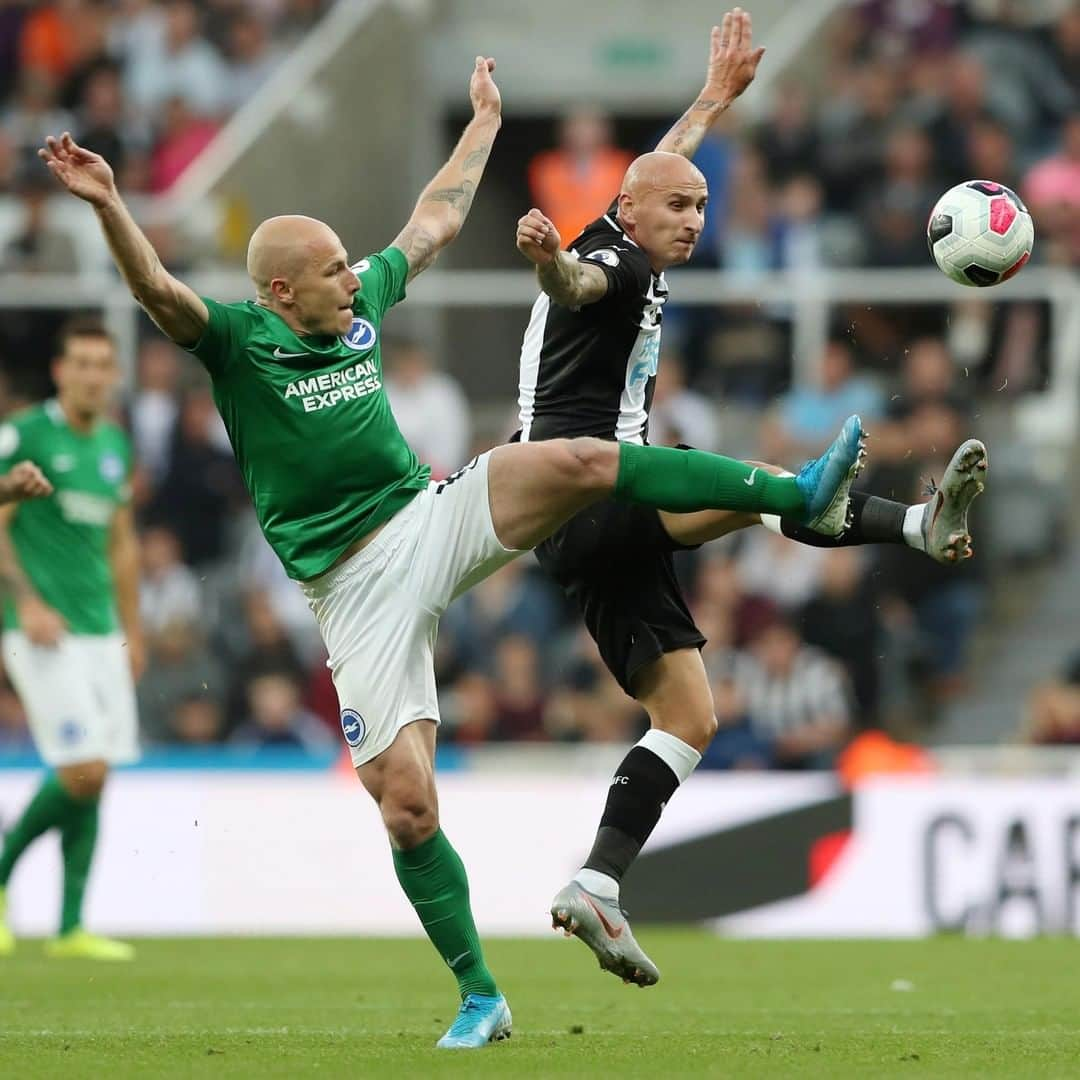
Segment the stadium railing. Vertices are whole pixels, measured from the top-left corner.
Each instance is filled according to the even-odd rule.
[[[679,305],[690,307],[767,303],[789,308],[792,327],[794,382],[802,385],[813,381],[829,329],[831,312],[839,305],[944,305],[964,301],[995,303],[1038,301],[1047,304],[1050,320],[1049,376],[1045,389],[1016,398],[1012,412],[1015,435],[1029,446],[1045,451],[1045,467],[1052,475],[1060,473],[1080,431],[1080,280],[1065,271],[1035,267],[989,292],[977,292],[955,285],[933,270],[907,269],[832,270],[815,274],[763,273],[751,276],[702,270],[681,270],[674,275]],[[137,341],[136,305],[125,286],[112,276],[66,275],[0,275],[0,320],[21,309],[100,310],[118,343],[126,372],[133,372]],[[535,276],[528,271],[432,270],[410,286],[409,305],[415,309],[530,308],[536,296]],[[241,271],[188,273],[184,278],[197,292],[227,301],[249,297],[251,283]],[[455,370],[452,356],[447,366]]]

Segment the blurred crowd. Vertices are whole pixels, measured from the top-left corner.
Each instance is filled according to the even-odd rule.
[[[784,83],[757,124],[727,113],[697,156],[711,188],[708,228],[694,261],[743,273],[855,266],[926,266],[926,212],[946,186],[976,176],[1002,181],[1022,194],[1037,219],[1036,261],[1080,265],[1080,6],[1056,2],[864,0],[835,20],[808,83]],[[678,569],[701,629],[722,730],[705,760],[715,768],[827,766],[855,732],[881,726],[900,736],[916,734],[968,687],[972,633],[991,599],[987,580],[997,535],[983,528],[998,499],[1009,515],[1007,482],[978,503],[978,560],[946,569],[901,546],[828,550],[800,546],[758,528],[679,556]],[[206,384],[191,359],[149,332],[140,346],[135,384],[122,408],[139,460],[136,501],[143,540],[143,607],[152,658],[138,693],[145,740],[154,745],[285,745],[318,750],[341,745],[336,701],[311,613],[260,537]],[[1047,311],[1035,303],[989,304],[983,296],[955,306],[837,307],[813,384],[791,387],[791,309],[785,302],[668,309],[649,438],[796,466],[825,445],[847,413],[859,411],[874,437],[867,490],[905,502],[920,502],[960,440],[981,433],[985,406],[1044,385],[1047,366]],[[128,191],[164,191],[323,5],[316,0],[127,0],[123,3],[0,4],[0,190],[22,201],[25,224],[0,252],[0,269],[49,270],[71,265],[63,234],[50,232],[32,154],[43,131],[67,129],[118,164]],[[606,672],[576,612],[527,555],[452,604],[443,621],[437,658],[444,741],[623,741],[638,738],[647,719]],[[388,393],[404,434],[439,477],[514,429],[481,429],[460,386],[416,340],[384,342]],[[611,117],[584,107],[563,118],[556,143],[530,160],[522,178],[567,241],[606,206],[629,159],[646,145],[620,146]],[[1080,742],[1075,669],[1032,700],[1031,738]],[[27,741],[16,699],[0,690],[0,748]],[[721,403],[750,410],[753,437],[732,431]],[[13,407],[24,389],[5,354]]]
[[[52,181],[35,157],[45,134],[70,131],[79,143],[105,156],[114,167],[121,189],[133,195],[166,193],[215,135],[227,118],[256,91],[289,49],[328,6],[327,0],[96,0],[6,0],[0,4],[0,205],[0,270],[67,272],[77,261],[73,239],[50,218],[46,197]]]

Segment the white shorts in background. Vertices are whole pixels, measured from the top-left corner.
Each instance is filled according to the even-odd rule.
[[[495,534],[488,500],[488,452],[445,480],[432,483],[397,513],[366,547],[338,567],[302,585],[325,641],[341,711],[342,730],[355,766],[363,765],[387,749],[403,726],[420,719],[439,720],[434,670],[434,651],[439,619],[452,599],[522,553],[503,547]]]
[[[134,687],[123,637],[119,634],[99,635],[65,635],[55,647],[33,645],[22,631],[10,630],[3,632],[2,651],[5,670],[27,714],[30,730],[42,759],[50,766],[63,766],[101,759],[114,766],[138,760],[138,728]]]

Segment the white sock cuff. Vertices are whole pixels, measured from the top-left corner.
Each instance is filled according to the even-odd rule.
[[[908,507],[905,515],[902,529],[904,538],[907,545],[916,550],[925,551],[925,543],[922,531],[922,524],[925,511],[925,504],[916,504]]]
[[[692,747],[677,737],[667,732],[653,728],[646,732],[637,745],[649,750],[667,764],[675,774],[680,784],[688,778],[701,761],[701,755]]]
[[[784,535],[781,526],[781,519],[778,515],[762,513],[759,516],[761,524],[768,530],[778,535]]]

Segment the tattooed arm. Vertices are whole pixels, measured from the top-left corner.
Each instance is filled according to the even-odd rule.
[[[421,194],[411,218],[392,245],[402,251],[408,260],[410,281],[433,263],[438,253],[458,235],[467,216],[501,122],[501,98],[491,75],[495,67],[495,60],[477,57],[470,85],[470,96],[474,110],[474,117],[466,127],[452,155]]]
[[[712,124],[751,83],[765,48],[752,49],[750,15],[737,8],[725,14],[721,26],[712,28],[709,61],[705,86],[697,99],[663,138],[656,149],[692,158]]]
[[[538,281],[544,292],[558,304],[576,310],[601,299],[608,293],[608,278],[599,265],[580,261],[577,256],[561,250],[561,238],[553,223],[539,209],[533,208],[518,221],[517,248],[523,255],[536,265]]]

